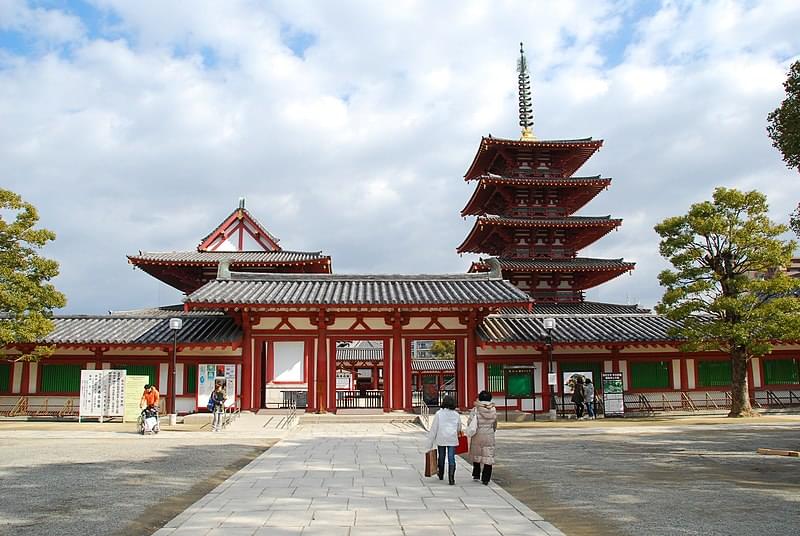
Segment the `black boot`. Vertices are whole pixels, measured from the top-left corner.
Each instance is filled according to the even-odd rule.
[[[483,472],[482,476],[481,481],[484,485],[488,485],[489,481],[490,481],[492,472],[492,465],[484,464],[483,468]]]
[[[437,475],[439,480],[443,480],[444,474],[444,463],[439,463],[437,469]]]
[[[473,463],[473,469],[472,476],[473,480],[479,480],[481,477],[481,467],[480,463]]]
[[[455,481],[454,477],[456,468],[454,465],[448,465],[448,469],[449,485],[454,485]]]

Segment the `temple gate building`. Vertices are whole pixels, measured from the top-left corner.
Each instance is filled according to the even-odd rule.
[[[574,175],[604,142],[587,138],[541,141],[534,137],[529,75],[524,54],[520,50],[519,73],[521,139],[483,138],[464,178],[477,186],[461,213],[477,220],[457,252],[480,254],[466,274],[392,275],[342,275],[332,273],[332,259],[321,252],[287,251],[245,208],[244,201],[191,251],[143,252],[127,257],[132,265],[187,294],[181,305],[96,315],[56,315],[54,331],[41,340],[7,347],[0,365],[0,413],[65,413],[77,403],[82,369],[122,369],[148,378],[181,414],[206,411],[199,387],[207,367],[232,367],[236,376],[235,404],[245,411],[298,404],[310,412],[371,408],[378,411],[412,411],[427,400],[422,391],[433,384],[457,396],[458,406],[467,409],[480,390],[491,390],[499,407],[528,412],[548,412],[556,402],[562,412],[569,404],[563,378],[576,371],[598,379],[603,371],[622,374],[628,409],[642,413],[660,410],[718,408],[729,403],[730,357],[718,352],[681,352],[680,342],[669,334],[674,322],[637,306],[586,301],[585,291],[635,268],[631,261],[579,257],[578,252],[620,226],[622,219],[575,214],[611,183],[610,177]],[[747,383],[755,406],[800,402],[800,345],[781,343],[767,356],[750,360]],[[505,398],[504,371],[512,365],[533,368],[533,394],[528,398]],[[454,340],[455,354],[452,360],[415,359],[421,341]],[[55,354],[37,363],[17,361],[18,356],[36,344],[54,345]],[[170,317],[182,318],[184,327],[173,333],[168,325]],[[556,386],[548,385],[548,371],[557,375]]]

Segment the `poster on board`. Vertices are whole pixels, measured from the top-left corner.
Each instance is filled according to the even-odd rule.
[[[612,373],[602,373],[604,413],[604,417],[624,417],[624,397],[622,373]]]
[[[123,422],[136,422],[141,412],[140,403],[144,389],[144,385],[149,383],[149,376],[145,376],[127,375],[125,379],[125,405],[123,418]]]
[[[593,373],[590,371],[572,371],[570,372],[563,372],[563,385],[564,393],[568,395],[572,394],[574,390],[574,386],[577,382],[578,378],[581,377],[585,380],[588,379],[592,380],[594,383]]]
[[[201,408],[206,407],[210,396],[218,383],[222,385],[227,397],[224,407],[230,407],[235,405],[236,397],[236,364],[199,364],[198,369],[197,394],[197,407]]]

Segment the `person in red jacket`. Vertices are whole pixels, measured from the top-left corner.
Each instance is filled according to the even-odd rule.
[[[144,391],[142,397],[140,401],[140,408],[145,407],[151,407],[158,408],[159,400],[159,393],[155,387],[149,383],[144,386]]]

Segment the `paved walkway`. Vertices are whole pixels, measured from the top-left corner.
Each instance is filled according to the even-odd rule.
[[[275,536],[296,535],[355,536],[379,534],[383,536],[409,535],[554,536],[563,534],[495,484],[485,486],[471,480],[471,467],[460,459],[455,486],[423,475],[424,431],[413,423],[392,424],[329,424],[301,425],[281,441],[155,533],[159,536],[205,535],[210,536]]]

